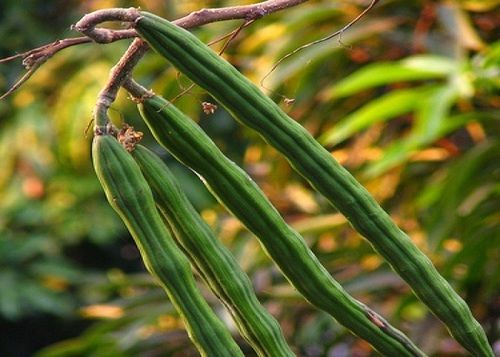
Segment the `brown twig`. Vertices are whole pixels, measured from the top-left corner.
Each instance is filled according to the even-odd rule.
[[[307,1],[308,0],[267,0],[256,4],[240,6],[235,6],[222,8],[204,9],[199,10],[173,22],[177,25],[184,28],[191,28],[214,22],[239,19],[251,20],[255,20],[271,13],[275,12],[298,5]]]
[[[123,8],[112,8],[108,9],[98,10],[82,17],[72,28],[81,33],[94,40],[95,42],[104,44],[113,42],[119,39],[135,37],[137,36],[134,29],[116,30],[112,30],[104,28],[95,28],[99,24],[108,21],[120,21],[128,23],[134,23],[135,20],[140,17],[140,11],[135,8],[121,9]]]
[[[28,71],[18,80],[14,84],[6,93],[0,96],[0,100],[11,94],[25,83],[36,71],[41,65],[58,52],[66,48],[73,46],[91,42],[104,43],[109,43],[128,38],[137,36],[134,29],[118,30],[113,30],[101,28],[95,28],[96,25],[105,21],[118,21],[133,22],[139,15],[139,11],[133,7],[128,9],[111,9],[99,10],[85,16],[72,27],[86,36],[82,37],[64,39],[55,41],[23,53],[8,57],[0,60],[0,64],[20,58],[23,59],[22,64]]]
[[[8,91],[0,97],[0,100],[11,94],[26,82],[36,71],[39,67],[55,54],[61,50],[69,47],[86,43],[93,42],[89,37],[79,37],[73,38],[57,40],[49,44],[44,45],[26,52],[2,59],[0,59],[0,63],[5,63],[22,57],[22,64],[28,71],[16,81]]]
[[[15,91],[34,74],[37,69],[41,66],[42,62],[39,63],[33,66],[20,78],[14,83],[14,85],[9,88],[7,92],[0,96],[0,100],[1,100],[13,93]]]
[[[209,46],[225,39],[227,39],[222,47],[219,51],[219,56],[223,54],[227,48],[230,43],[234,40],[243,29],[244,28],[252,24],[256,19],[251,19],[244,22],[234,30],[222,37],[212,41],[208,44]]]
[[[59,40],[32,50],[0,60],[0,64],[19,58],[23,58],[29,66],[27,73],[20,78],[0,99],[4,98],[12,93],[25,83],[42,64],[60,50],[74,45],[91,42],[108,43],[137,36],[134,29],[113,30],[95,27],[101,23],[107,21],[120,21],[130,23],[134,23],[140,15],[139,10],[134,8],[123,9],[119,8],[110,8],[96,11],[86,15],[72,27],[86,36],[70,39]],[[172,22],[183,28],[192,28],[213,22],[238,19],[255,20],[268,14],[303,3],[308,0],[269,0],[251,5],[237,6],[209,9],[202,9]],[[130,56],[125,52],[124,57]]]
[[[261,80],[260,84],[263,88],[267,88],[263,84],[267,77],[275,71],[275,70],[283,61],[301,51],[305,49],[315,45],[329,40],[337,36],[341,36],[342,34],[356,23],[366,15],[380,0],[371,0],[370,4],[355,18],[339,30],[324,37],[314,41],[308,43],[297,48],[291,52],[282,57],[278,60]]]
[[[116,65],[112,69],[109,76],[109,79],[105,87],[100,91],[95,108],[95,114],[102,112],[106,113],[109,108],[116,98],[118,91],[122,84],[129,76],[136,65],[148,48],[147,44],[139,38],[136,38],[132,43]],[[101,123],[96,120],[95,125],[97,127],[106,125],[108,123]],[[96,115],[95,118],[102,118],[107,117],[106,115]]]
[[[18,80],[14,84],[6,93],[0,96],[0,100],[11,94],[26,82],[36,71],[41,65],[58,52],[66,48],[73,46],[91,42],[104,43],[109,43],[128,38],[137,36],[134,29],[118,30],[113,30],[94,27],[98,24],[105,21],[118,21],[133,22],[139,15],[139,11],[133,7],[129,9],[111,9],[99,10],[85,16],[72,27],[72,28],[87,36],[81,37],[58,40],[23,53],[17,54],[0,60],[0,63],[8,62],[19,58],[23,59],[22,64],[28,71]]]
[[[23,65],[28,69],[37,62],[38,62],[40,58],[45,59],[49,58],[55,53],[63,49],[68,47],[85,43],[91,42],[92,40],[86,37],[79,37],[77,38],[72,38],[60,40],[57,40],[53,42],[36,48],[16,55],[1,59],[0,58],[0,63],[5,63],[19,58],[23,58]]]

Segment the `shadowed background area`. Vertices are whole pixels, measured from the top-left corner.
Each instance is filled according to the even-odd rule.
[[[433,262],[467,302],[498,351],[499,277],[499,181],[500,45],[493,31],[500,26],[497,0],[415,1],[395,0],[378,4],[362,21],[337,38],[309,48],[283,62],[262,84],[271,97],[280,102],[284,110],[308,129],[366,187]],[[0,356],[107,355],[187,356],[196,354],[173,307],[146,272],[131,238],[105,199],[90,162],[90,135],[86,135],[95,99],[113,66],[131,41],[127,40],[107,45],[87,44],[66,49],[49,60],[20,90],[0,102],[0,331]],[[197,121],[229,157],[246,169],[289,223],[301,232],[327,269],[353,296],[371,306],[408,335],[429,354],[444,356],[465,354],[404,283],[330,205],[290,168],[286,160],[253,132],[242,128],[220,106],[212,115],[204,113],[201,101],[217,103],[198,87],[176,101],[177,106]],[[370,345],[355,338],[325,314],[314,309],[293,290],[251,234],[215,201],[196,176],[160,149],[139,118],[135,105],[122,92],[110,112],[116,125],[124,121],[145,132],[144,144],[159,153],[182,183],[192,202],[249,274],[261,302],[278,319],[291,346],[301,356],[372,356]],[[231,42],[223,55],[254,82],[259,83],[277,60],[299,46],[336,31],[360,13],[368,1],[312,1],[258,20]],[[77,35],[69,29],[83,14],[102,8],[136,6],[172,20],[200,8],[244,4],[251,1],[45,1],[31,0],[22,2],[7,0],[0,5],[0,59],[66,37]],[[191,83],[158,55],[147,54],[135,71],[137,80],[167,98],[173,98]],[[0,88],[3,93],[25,72],[19,60],[0,64]],[[230,21],[193,30],[206,43],[235,29],[241,23]],[[233,324],[225,310],[200,282],[208,301],[229,325]],[[242,338],[237,341],[252,355]]]

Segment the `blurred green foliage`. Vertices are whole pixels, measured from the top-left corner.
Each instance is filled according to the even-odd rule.
[[[283,62],[262,85],[276,99],[293,98],[296,102],[282,107],[316,136],[376,197],[467,301],[498,347],[499,281],[500,144],[498,138],[500,114],[500,43],[493,32],[498,25],[498,0],[412,1],[395,0],[381,2],[365,19],[336,39],[308,48]],[[119,219],[107,205],[89,161],[89,138],[85,134],[97,93],[127,44],[123,42],[106,45],[85,45],[65,50],[49,60],[16,94],[0,102],[0,198],[0,326],[13,330],[0,338],[0,355],[28,355],[53,342],[72,337],[41,352],[40,356],[190,355],[194,352],[171,305],[145,272],[134,247]],[[280,211],[303,235],[329,271],[352,293],[406,332],[429,353],[437,355],[463,354],[441,325],[413,296],[408,288],[334,210],[300,178],[277,152],[263,143],[256,134],[242,128],[221,108],[212,116],[204,115],[199,102],[212,99],[196,88],[175,102],[204,128],[230,157],[249,171]],[[190,198],[251,276],[260,299],[279,320],[289,341],[301,356],[370,356],[369,346],[353,337],[325,315],[312,309],[289,285],[249,233],[217,204],[196,177],[159,149],[147,132],[145,143],[160,153],[181,179]],[[229,46],[224,56],[258,84],[278,59],[301,45],[337,30],[360,12],[366,2],[351,0],[342,2],[314,1],[265,17],[243,31]],[[0,58],[70,35],[69,26],[85,13],[103,7],[138,6],[171,19],[202,7],[241,4],[251,1],[36,1],[18,2],[7,0],[0,5]],[[159,57],[149,53],[136,69],[136,79],[168,98],[173,98],[190,83]],[[146,132],[133,104],[122,94],[112,108],[115,122],[125,121]],[[206,25],[195,33],[207,42],[232,30],[238,25],[235,21]],[[20,63],[0,64],[0,87],[5,91],[23,71]],[[72,333],[55,333],[38,340],[29,335],[37,334],[33,320],[52,324],[57,332],[70,325]],[[229,316],[208,291],[204,292],[229,325]]]

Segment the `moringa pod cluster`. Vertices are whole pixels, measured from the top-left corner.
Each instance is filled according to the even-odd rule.
[[[283,335],[279,324],[262,306],[254,293],[252,285],[247,275],[242,271],[233,255],[219,241],[205,221],[199,215],[186,196],[173,174],[158,156],[143,146],[139,145],[132,151],[132,155],[139,165],[147,181],[155,194],[157,206],[173,232],[174,236],[187,253],[191,262],[213,291],[221,300],[231,313],[242,335],[260,356],[294,356]]]
[[[248,174],[224,155],[198,125],[174,106],[159,96],[154,95],[144,98],[140,106],[141,114],[156,140],[181,162],[196,172],[219,201],[252,232],[257,236],[265,250],[278,266],[293,286],[313,305],[327,312],[356,335],[371,343],[374,348],[386,355],[412,356],[423,354],[402,333],[391,326],[379,316],[348,294],[321,264],[300,235],[282,219],[279,213]],[[384,326],[379,325],[374,321],[380,321]]]
[[[127,129],[125,139],[116,140],[117,132],[110,126],[96,128],[93,146],[94,167],[110,204],[118,213],[135,239],[147,268],[162,286],[184,320],[191,339],[203,356],[238,356],[243,354],[228,329],[216,316],[197,290],[190,265],[195,269],[232,315],[241,335],[259,356],[293,356],[296,352],[289,347],[278,323],[259,302],[249,280],[232,255],[221,243],[191,205],[174,177],[162,161],[152,152],[137,143],[141,136]],[[269,145],[273,146],[287,158],[292,167],[349,220],[352,225],[411,287],[417,296],[447,327],[452,335],[463,347],[476,356],[494,356],[485,334],[464,301],[438,272],[429,259],[421,252],[360,183],[345,169],[300,125],[292,119],[235,68],[189,32],[162,18],[146,12],[141,12],[133,25],[138,35],[189,78],[215,98],[242,124],[257,131]],[[158,143],[167,149],[176,159],[197,173],[216,198],[258,238],[264,249],[290,282],[309,303],[326,312],[357,336],[369,342],[375,350],[386,356],[421,356],[425,355],[409,338],[368,307],[347,293],[322,265],[300,235],[284,221],[279,212],[245,171],[225,156],[199,126],[171,103],[146,90],[129,78],[123,86],[137,99],[140,113]]]
[[[493,353],[483,329],[475,319],[466,303],[439,273],[430,260],[393,221],[361,184],[345,169],[299,124],[292,119],[235,68],[189,32],[162,18],[146,12],[142,12],[135,24],[135,28],[139,35],[155,50],[195,83],[206,90],[244,125],[255,130],[271,145],[283,154],[288,160],[293,168],[307,180],[316,190],[324,195],[350,222],[353,227],[371,243],[374,248],[408,284],[412,288],[416,295],[447,327],[452,335],[462,346],[475,355],[492,357]]]
[[[185,323],[189,336],[203,356],[243,356],[242,352],[223,323],[217,317],[203,297],[198,289],[187,258],[175,243],[156,208],[152,192],[138,165],[129,153],[115,137],[113,128],[97,129],[92,144],[93,163],[95,171],[110,204],[124,222],[135,241],[139,249],[146,268],[163,288]]]

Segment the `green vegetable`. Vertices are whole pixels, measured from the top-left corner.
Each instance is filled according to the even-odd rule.
[[[225,156],[195,122],[186,116],[170,103],[157,96],[147,95],[140,87],[129,82],[127,88],[133,95],[141,99],[140,110],[143,118],[159,143],[172,153],[177,159],[197,172],[217,198],[258,237],[264,248],[299,292],[312,304],[328,313],[358,336],[368,341],[381,353],[392,356],[423,356],[422,352],[402,333],[391,326],[381,317],[360,302],[351,297],[330,275],[307,246],[302,237],[287,224],[259,188],[243,170]]]
[[[301,126],[290,118],[269,98],[225,60],[220,57],[193,35],[187,31],[159,17],[142,11],[141,16],[136,23],[136,31],[154,49],[167,59],[192,80],[206,90],[226,107],[242,123],[256,130],[269,143],[285,155],[295,170],[307,179],[314,188],[320,192],[342,213],[347,217],[355,229],[363,235],[394,269],[412,288],[416,294],[446,325],[458,342],[475,355],[494,356],[481,325],[474,318],[468,306],[437,271],[431,262],[397,226],[366,190],[352,175],[334,160],[330,153],[326,150]]]
[[[209,227],[202,219],[191,204],[173,175],[164,163],[152,152],[139,144],[132,152],[155,196],[157,205],[169,224],[175,236],[196,268],[205,279],[214,292],[228,308],[235,320],[242,334],[260,356],[294,356],[282,334],[279,324],[260,304],[254,292],[250,281],[231,254],[216,238]]]
[[[212,311],[198,290],[187,259],[175,244],[162,220],[156,208],[152,193],[137,164],[133,159],[114,137],[110,134],[109,129],[97,129],[93,142],[92,151],[95,170],[110,204],[119,215],[132,235],[140,251],[146,267],[164,289],[183,319],[190,337],[203,356],[243,356],[241,351],[225,327]]]

